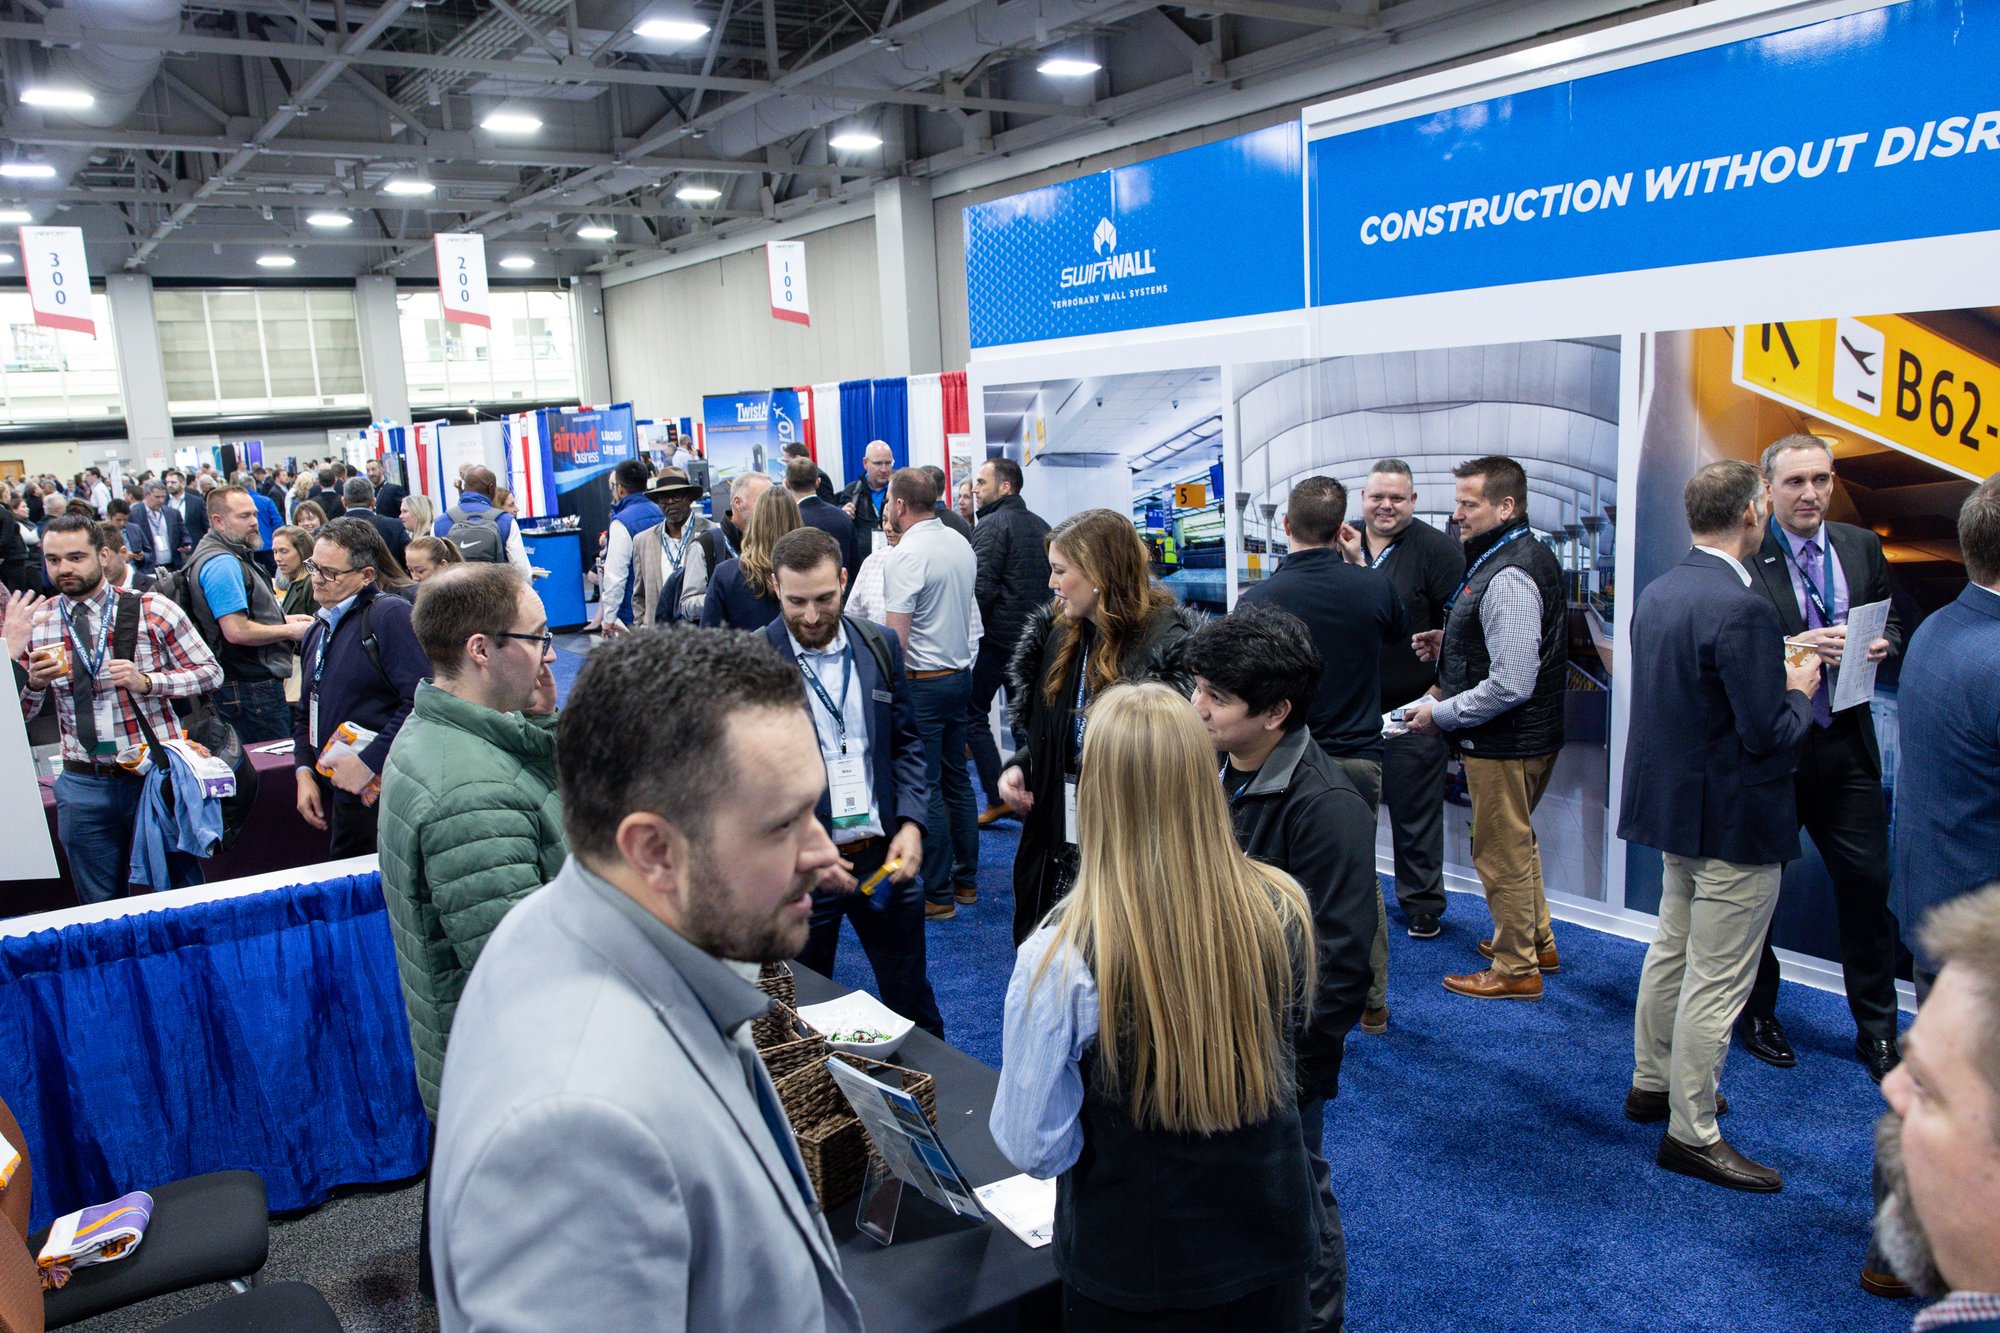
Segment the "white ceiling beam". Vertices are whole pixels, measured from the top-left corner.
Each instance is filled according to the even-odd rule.
[[[1371,31],[1379,26],[1379,19],[1373,14],[1343,12],[1330,7],[1315,8],[1266,0],[1202,0],[1201,3],[1181,5],[1192,16],[1226,14],[1279,21],[1306,26],[1348,29],[1358,31]]]

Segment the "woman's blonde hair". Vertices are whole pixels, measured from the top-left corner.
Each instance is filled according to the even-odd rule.
[[[1092,705],[1077,793],[1079,864],[1074,889],[1051,914],[1058,935],[1042,966],[1066,944],[1094,970],[1101,1018],[1097,1044],[1100,1085],[1110,1097],[1122,1096],[1135,1123],[1176,1132],[1219,1133],[1263,1120],[1294,1094],[1289,1051],[1290,1025],[1314,991],[1312,922],[1304,893],[1288,875],[1243,856],[1234,838],[1211,744],[1189,701],[1165,685],[1150,682],[1113,687]]]
[[[405,551],[418,551],[426,554],[435,565],[444,566],[464,563],[464,558],[457,544],[449,539],[432,536],[420,536],[409,539]]]
[[[796,501],[784,487],[771,486],[757,499],[748,518],[739,554],[740,568],[755,595],[766,600],[773,596],[773,578],[772,549],[780,538],[804,525]]]
[[[1172,596],[1153,582],[1146,548],[1129,518],[1106,508],[1079,512],[1054,528],[1044,543],[1085,576],[1097,591],[1097,605],[1089,618],[1098,630],[1096,646],[1086,665],[1088,690],[1094,695],[1116,682],[1122,655],[1144,632],[1153,615],[1175,603]],[[1048,703],[1061,704],[1068,672],[1082,640],[1082,621],[1058,616],[1059,643],[1044,690]]]
[[[414,493],[405,495],[404,503],[410,508],[412,515],[417,521],[416,526],[411,530],[414,535],[427,536],[432,534],[437,516],[435,503],[427,496]]]

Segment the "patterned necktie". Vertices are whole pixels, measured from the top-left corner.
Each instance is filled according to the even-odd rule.
[[[1819,613],[1812,591],[1815,586],[1813,568],[1818,562],[1819,547],[1816,540],[1808,539],[1799,550],[1797,560],[1807,591],[1805,621],[1808,629],[1824,628],[1828,623]],[[1829,671],[1823,670],[1821,680],[1811,699],[1814,724],[1822,728],[1830,726],[1832,719],[1830,706]],[[1830,585],[1821,595],[1830,598],[1834,593]]]
[[[95,681],[89,673],[82,647],[94,641],[92,612],[89,603],[79,602],[74,605],[72,624],[78,650],[72,656],[71,690],[76,738],[86,756],[94,757],[99,738],[97,733],[94,707]]]

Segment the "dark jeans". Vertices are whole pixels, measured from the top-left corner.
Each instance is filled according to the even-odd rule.
[[[68,862],[73,886],[80,903],[103,902],[126,896],[130,879],[131,851],[142,783],[138,778],[85,775],[62,771],[52,786],[58,815],[58,834]],[[168,852],[170,887],[177,888],[204,882],[198,859],[183,852]]]
[[[983,640],[972,668],[971,692],[967,715],[969,745],[987,806],[1002,804],[998,786],[1002,765],[998,746],[993,736],[989,718],[992,702],[1005,683],[1007,661],[1012,649]]]
[[[1300,1104],[1299,1116],[1308,1161],[1323,1213],[1320,1220],[1320,1256],[1310,1275],[1311,1330],[1315,1333],[1338,1333],[1343,1328],[1347,1265],[1344,1235],[1338,1205],[1331,1187],[1330,1167],[1324,1157],[1324,1125],[1326,1100],[1317,1096]]]
[[[873,969],[882,1003],[942,1040],[944,1030],[935,995],[927,974],[922,882],[920,876],[900,885],[885,879],[872,895],[881,905],[860,893],[815,892],[807,942],[797,959],[802,965],[824,975],[832,975],[843,918],[850,920]],[[888,841],[883,838],[866,852],[852,856],[854,878],[863,882],[878,869],[887,855]]]
[[[1851,723],[1843,712],[1831,727],[1810,730],[1798,765],[1795,789],[1800,823],[1820,853],[1832,881],[1845,990],[1859,1034],[1872,1038],[1894,1037],[1897,1030],[1894,972],[1899,931],[1888,905],[1889,873],[1887,815],[1879,774],[1867,753],[1858,718]],[[1744,1017],[1774,1018],[1781,971],[1767,934]]]
[[[1063,1311],[1062,1328],[1069,1333],[1197,1333],[1300,1333],[1308,1328],[1308,1285],[1303,1278],[1262,1288],[1220,1305],[1195,1308],[1127,1311],[1092,1300],[1065,1283],[1062,1289]]]
[[[377,833],[379,805],[365,805],[358,799],[341,792],[325,779],[318,779],[321,793],[321,807],[327,816],[329,827],[329,860],[375,854],[377,850]]]
[[[292,735],[292,716],[282,680],[268,679],[245,681],[227,681],[210,694],[218,715],[231,724],[244,744],[284,739]]]
[[[1448,748],[1440,736],[1412,734],[1386,740],[1381,791],[1389,811],[1394,855],[1394,890],[1406,918],[1425,913],[1442,916],[1447,904],[1442,882],[1444,854],[1443,791],[1448,759]]]
[[[975,885],[978,859],[978,827],[970,774],[965,762],[967,701],[971,690],[971,671],[961,670],[944,677],[910,680],[925,757],[926,778],[930,792],[928,825],[924,839],[922,878],[924,895],[930,902],[952,903],[952,884]]]

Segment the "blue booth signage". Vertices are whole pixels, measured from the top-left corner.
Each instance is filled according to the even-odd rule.
[[[622,404],[610,408],[578,412],[544,411],[542,424],[552,476],[558,494],[569,492],[612,471],[619,462],[639,457],[632,408]]]
[[[1314,303],[1326,305],[2000,229],[2000,7],[1941,0],[1910,1],[1395,122],[1315,139],[1308,146]]]
[[[800,395],[796,389],[782,388],[764,391],[704,396],[703,417],[706,452],[711,466],[724,476],[760,469],[775,471],[782,467],[781,448],[802,437]]]
[[[971,346],[983,347],[1298,309],[1304,297],[1301,127],[1289,123],[968,208],[964,215]]]

